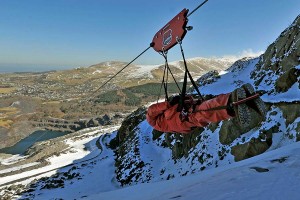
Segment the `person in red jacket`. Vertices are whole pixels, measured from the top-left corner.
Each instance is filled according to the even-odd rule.
[[[197,103],[189,108],[185,109],[186,113],[177,111],[179,104],[180,97],[176,96],[167,101],[154,104],[149,107],[147,113],[146,118],[149,124],[155,129],[162,132],[190,133],[195,127],[204,127],[213,122],[217,122],[228,119],[236,116],[242,127],[250,126],[250,112],[248,107],[251,107],[261,115],[265,116],[266,113],[263,101],[259,98],[257,98],[237,106],[232,106],[232,103],[246,98],[256,93],[250,84],[246,84],[239,88],[238,88],[231,93],[221,94],[212,99]]]

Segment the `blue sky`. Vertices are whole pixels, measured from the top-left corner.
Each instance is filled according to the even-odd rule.
[[[109,60],[129,61],[149,46],[155,33],[180,11],[184,8],[193,9],[203,1],[196,0],[153,0],[149,1],[133,0],[122,1],[109,0],[0,0],[0,70],[8,66],[18,68],[25,66],[33,66],[40,69],[49,69],[61,67],[72,67],[85,66]],[[257,53],[265,50],[290,23],[299,15],[300,5],[300,0],[209,0],[206,4],[190,17],[188,24],[195,28],[186,35],[183,46],[187,58],[238,55],[250,53]],[[135,63],[140,64],[158,64],[163,63],[162,57],[151,49]],[[177,46],[169,51],[169,57],[170,61],[181,59],[179,48]]]

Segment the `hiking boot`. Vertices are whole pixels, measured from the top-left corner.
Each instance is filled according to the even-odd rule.
[[[251,119],[250,115],[250,111],[247,106],[247,105],[243,103],[236,106],[230,106],[233,108],[234,112],[234,116],[237,117],[238,121],[242,128],[243,127],[247,127],[250,125]],[[236,102],[245,98],[246,98],[246,92],[244,88],[236,88],[231,94],[230,101],[231,103]]]
[[[265,105],[263,101],[260,97],[259,97],[252,100],[246,102],[247,107],[248,106],[257,112],[263,119],[264,120],[266,116],[266,112],[267,113]],[[246,84],[245,84],[241,87],[245,90],[246,94],[246,97],[252,96],[256,93],[252,85],[248,83]]]

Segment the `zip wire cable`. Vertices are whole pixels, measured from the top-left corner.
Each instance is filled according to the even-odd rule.
[[[109,82],[114,78],[126,68],[138,58],[148,50],[152,47],[153,44],[151,42],[150,46],[137,56],[130,62],[119,71],[108,80],[93,92],[95,94]]]
[[[188,17],[193,14],[193,13],[205,4],[208,0],[206,0],[203,2],[192,11],[186,16]]]

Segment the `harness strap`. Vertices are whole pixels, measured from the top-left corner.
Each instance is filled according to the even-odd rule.
[[[191,82],[194,88],[201,99],[203,102],[204,100],[204,99],[200,92],[198,87],[194,80],[193,79],[188,69],[187,72],[189,76]]]
[[[160,54],[164,57],[165,61],[165,63],[163,77],[159,93],[157,101],[159,100],[162,88],[163,87],[164,87],[165,97],[165,98],[168,102],[168,81],[169,73],[170,73],[179,91],[179,94],[183,93],[182,92],[177,81],[176,80],[173,73],[172,72],[169,66],[167,56],[167,51],[163,51],[165,52],[160,52]]]
[[[184,81],[183,83],[181,97],[177,111],[181,112],[184,108],[184,101],[186,94],[187,81],[187,77],[189,77],[190,80],[197,93],[203,102],[204,100],[204,99],[201,94],[198,88],[198,87],[192,77],[188,69],[182,46],[182,41],[178,38],[177,37],[177,42],[179,43],[182,55],[185,68]]]
[[[157,103],[159,99],[161,94],[162,87],[164,87],[165,96],[165,100],[168,100],[168,96],[167,91],[165,80],[166,69],[167,69],[165,64],[163,75],[163,78],[161,84],[159,92],[157,99]]]
[[[180,96],[180,99],[179,104],[177,110],[179,112],[181,112],[183,110],[184,106],[184,101],[186,93],[187,79],[187,71],[185,71],[184,78],[184,80],[182,88],[182,92]]]

